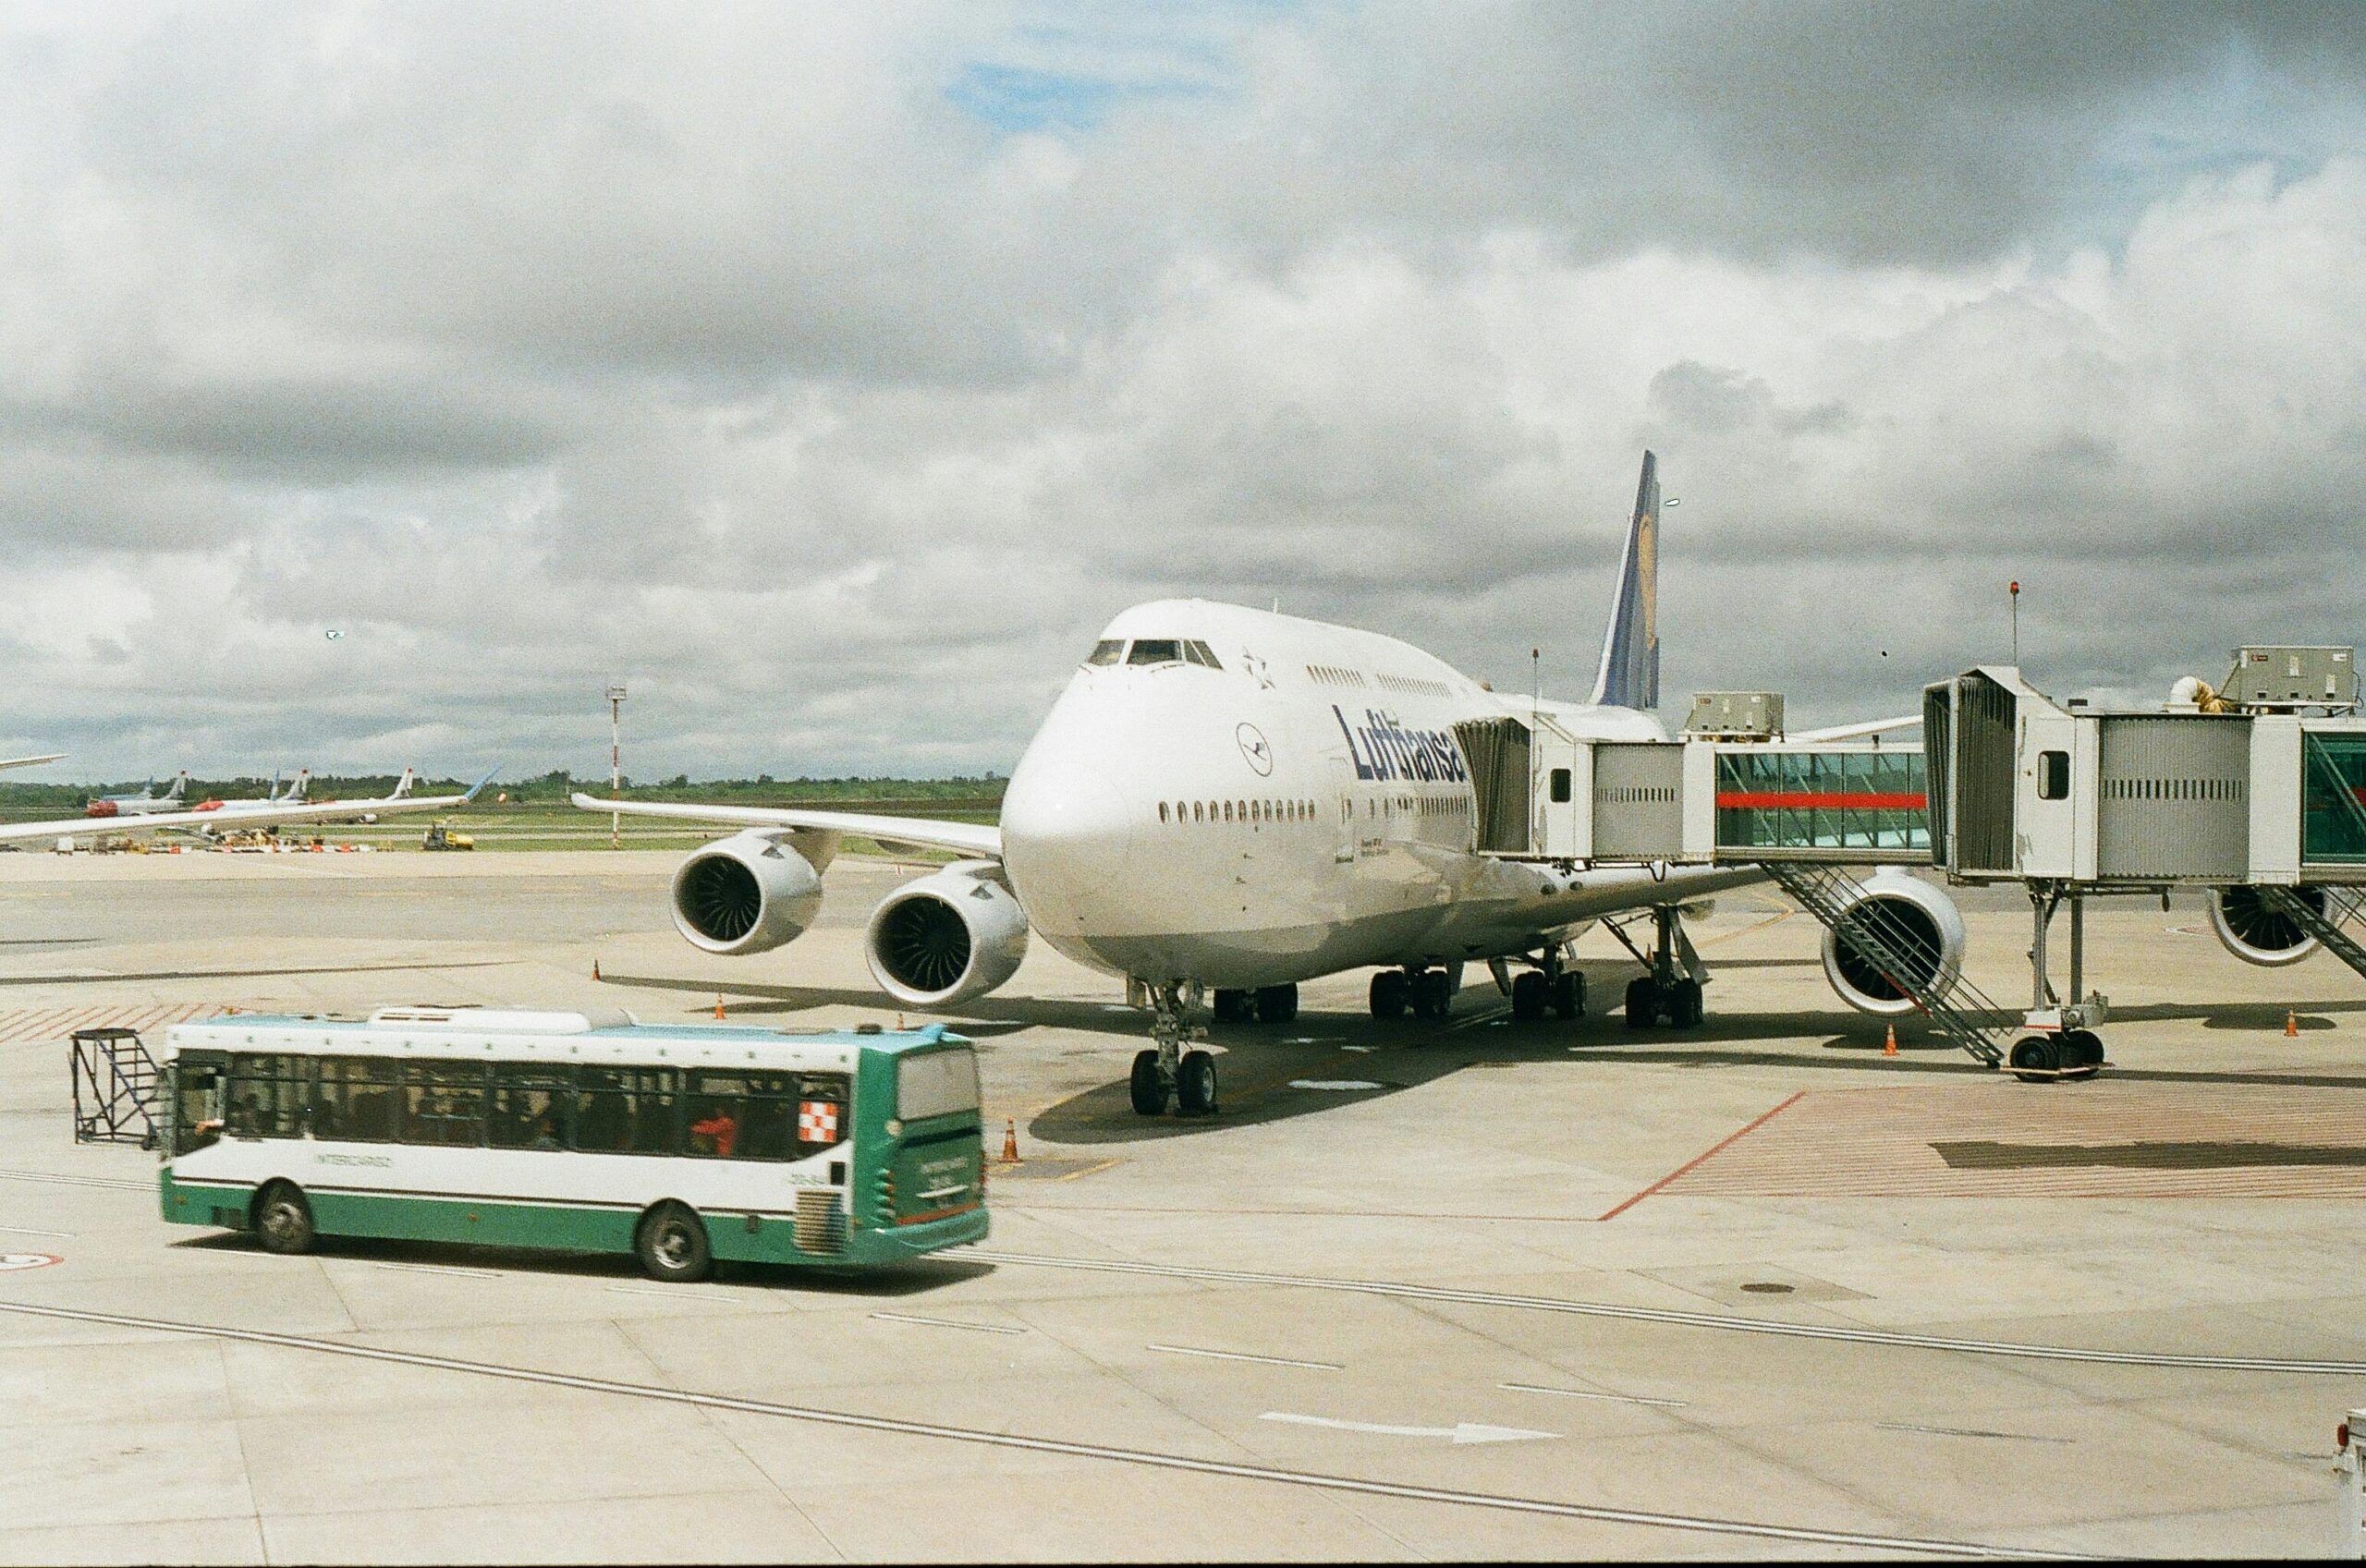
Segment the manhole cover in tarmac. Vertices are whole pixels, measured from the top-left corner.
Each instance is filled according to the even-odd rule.
[[[0,1254],[0,1271],[10,1271],[35,1269],[61,1263],[64,1259],[60,1256],[43,1253],[8,1252]]]
[[[1797,1288],[1790,1284],[1772,1282],[1751,1282],[1743,1283],[1738,1288],[1746,1293],[1767,1295],[1792,1294]]]

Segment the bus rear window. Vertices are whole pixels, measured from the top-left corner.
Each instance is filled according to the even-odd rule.
[[[897,1114],[909,1122],[978,1109],[981,1100],[975,1054],[967,1049],[933,1051],[903,1058],[898,1062]]]

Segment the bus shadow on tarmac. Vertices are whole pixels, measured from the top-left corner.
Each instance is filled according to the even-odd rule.
[[[307,1258],[325,1261],[368,1262],[398,1269],[468,1276],[536,1277],[636,1285],[695,1297],[702,1283],[664,1284],[650,1281],[628,1254],[590,1254],[364,1237],[322,1236]],[[918,1295],[994,1273],[994,1265],[962,1258],[937,1257],[863,1269],[717,1260],[712,1282],[740,1287],[795,1291],[862,1299],[895,1299]],[[178,1250],[269,1256],[252,1234],[223,1232],[187,1238],[167,1244]]]

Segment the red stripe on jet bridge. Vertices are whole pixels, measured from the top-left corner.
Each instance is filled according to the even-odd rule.
[[[1926,810],[1928,795],[1921,793],[1796,792],[1720,792],[1715,798],[1719,809],[1740,808],[1824,808]]]

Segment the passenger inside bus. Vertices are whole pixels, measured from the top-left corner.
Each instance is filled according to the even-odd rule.
[[[701,1140],[694,1148],[694,1152],[726,1159],[732,1157],[738,1136],[738,1124],[728,1109],[721,1109],[708,1118],[692,1124],[689,1130],[695,1139]]]

